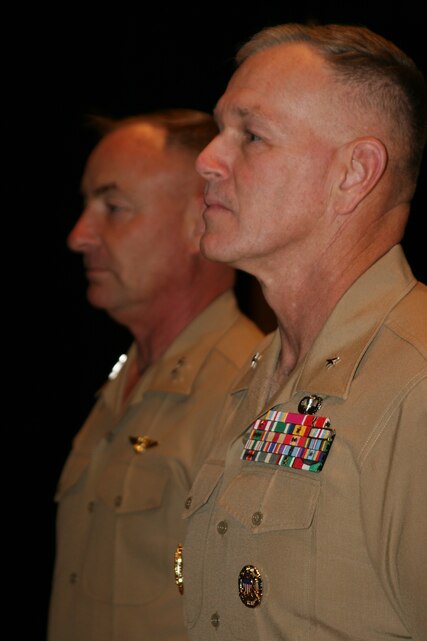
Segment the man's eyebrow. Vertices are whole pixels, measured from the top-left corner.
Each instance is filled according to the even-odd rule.
[[[95,189],[94,188],[93,195],[93,196],[97,197],[102,195],[110,191],[119,189],[116,183],[112,182],[113,183],[108,183],[104,185],[101,185]]]
[[[113,191],[118,190],[118,186],[116,182],[111,182],[97,187],[92,191],[86,190],[84,183],[81,187],[81,193],[82,197],[86,198],[91,197],[97,197],[101,196],[106,193]]]
[[[234,105],[230,107],[229,112],[233,115],[237,116],[243,119],[248,117],[261,118],[268,118],[268,115],[261,109],[257,107],[250,108]],[[216,106],[213,112],[214,117],[216,120],[220,120],[219,110]]]
[[[91,198],[98,198],[102,196],[119,190],[118,184],[114,182],[110,182],[112,183],[107,183],[99,186],[91,190],[86,189],[84,183],[81,187],[80,193],[83,200],[86,204]]]

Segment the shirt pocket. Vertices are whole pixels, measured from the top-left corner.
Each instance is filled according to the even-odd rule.
[[[133,462],[124,461],[122,465],[116,462],[113,466],[109,466],[100,478],[98,485],[98,496],[105,505],[109,509],[117,515],[123,514],[130,514],[161,507],[166,486],[170,477],[168,466],[159,457],[154,461],[148,457],[136,457]]]
[[[226,614],[225,618],[235,638],[251,641],[262,637],[268,629],[274,638],[272,631],[281,629],[283,622],[283,612],[287,612],[299,631],[295,639],[310,639],[311,632],[308,626],[314,606],[315,560],[315,516],[319,500],[321,481],[309,474],[280,469],[264,465],[243,464],[240,472],[221,493],[218,504],[229,524],[227,546],[224,560],[223,601]],[[246,607],[239,597],[237,582],[240,571],[247,565],[253,565],[260,572],[263,593],[260,605],[254,608]]]
[[[278,530],[297,530],[309,528],[312,522],[320,490],[320,484],[318,480],[304,474],[295,473],[282,470],[259,469],[253,470],[245,469],[231,481],[222,493],[218,504],[239,521],[242,526],[253,535],[257,536]]]
[[[176,531],[175,523],[180,521],[180,513],[184,498],[183,491],[179,501],[177,494],[179,487],[167,462],[160,457],[152,458],[136,456],[134,462],[110,466],[99,479],[97,502],[85,561],[84,574],[85,587],[94,598],[116,604],[133,605],[147,603],[156,599],[169,587],[171,581],[173,548]]]
[[[181,517],[186,520],[206,505],[212,493],[222,476],[224,469],[224,462],[219,462],[209,461],[203,464],[189,492],[185,502],[185,507]]]
[[[73,493],[73,490],[76,490],[80,480],[83,476],[89,465],[90,457],[83,452],[74,450],[68,458],[63,468],[55,491],[54,500],[58,503],[62,501],[67,495]]]

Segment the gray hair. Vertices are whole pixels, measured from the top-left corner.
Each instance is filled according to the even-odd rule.
[[[427,137],[427,87],[422,72],[418,69],[413,60],[390,41],[362,26],[356,26],[332,24],[324,25],[288,23],[262,29],[240,47],[235,58],[238,66],[251,56],[274,46],[286,43],[305,43],[318,52],[330,67],[337,80],[356,89],[355,98],[360,104],[380,109],[388,119],[392,138],[402,138],[403,145],[399,146],[402,168],[406,170],[411,180],[415,183],[420,167]]]

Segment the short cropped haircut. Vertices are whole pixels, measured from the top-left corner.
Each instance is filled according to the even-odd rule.
[[[163,128],[166,132],[165,147],[177,147],[197,155],[216,135],[218,131],[214,118],[211,114],[196,110],[183,108],[168,108],[117,119],[108,116],[92,115],[87,118],[88,124],[97,132],[99,139],[115,131],[136,124],[142,124],[146,123]]]
[[[412,59],[390,41],[363,26],[358,26],[331,24],[326,25],[289,23],[262,29],[240,47],[236,55],[236,62],[239,66],[250,56],[274,46],[286,43],[305,43],[319,53],[329,66],[338,81],[355,89],[355,98],[362,105],[379,109],[389,121],[391,134],[400,143],[401,137],[404,144],[399,146],[400,166],[407,172],[410,179],[415,182],[419,172],[427,136],[427,90],[425,78]]]

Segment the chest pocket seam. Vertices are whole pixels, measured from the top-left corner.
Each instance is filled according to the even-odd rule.
[[[191,505],[186,506],[182,514],[182,518],[187,519],[206,504],[222,476],[224,469],[224,465],[223,461],[211,461],[203,464],[194,482],[187,499],[187,505],[189,500]]]
[[[272,470],[263,465],[254,469],[252,463],[250,470],[246,465],[237,477],[233,479],[220,496],[219,503],[224,510],[234,517],[248,530],[253,534],[261,534],[277,530],[284,530],[305,529],[309,528],[313,520],[320,493],[321,484],[319,479],[281,469]],[[256,513],[258,518],[254,524],[253,517]]]
[[[162,505],[164,493],[170,477],[169,471],[165,466],[157,465],[146,460],[142,461],[137,460],[134,465],[124,462],[124,476],[121,488],[108,481],[108,466],[104,474],[99,478],[97,495],[100,500],[110,509],[119,514],[128,514],[157,508]],[[118,503],[118,495],[121,495]]]
[[[60,477],[55,491],[54,498],[55,502],[60,502],[65,495],[76,485],[89,465],[90,459],[89,455],[76,451],[74,451],[66,462]]]

